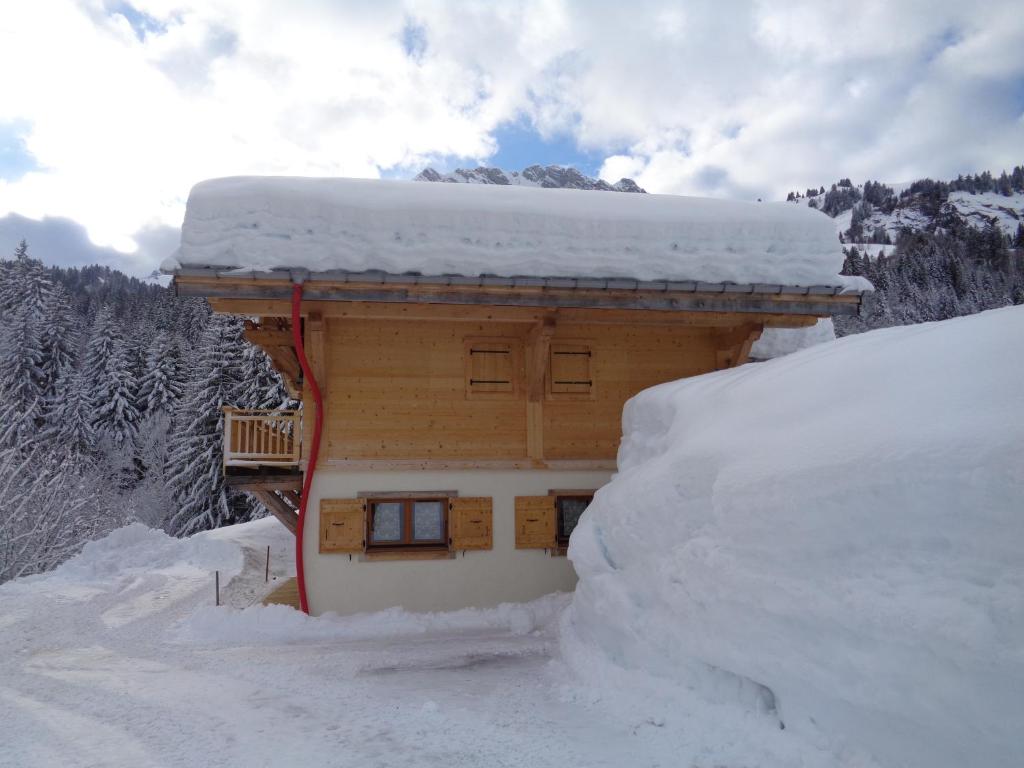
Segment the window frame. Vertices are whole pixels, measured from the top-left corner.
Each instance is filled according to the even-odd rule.
[[[449,551],[449,497],[440,495],[411,494],[407,496],[380,495],[367,498],[366,530],[366,552],[435,551]],[[401,540],[389,542],[374,542],[373,537],[374,519],[377,513],[376,505],[402,503]],[[423,502],[438,502],[441,508],[441,529],[440,538],[422,541],[414,539],[414,504]]]
[[[595,491],[575,490],[552,492],[548,495],[554,496],[555,512],[555,534],[556,550],[564,554],[567,549],[572,531],[567,535],[563,535],[563,513],[561,505],[563,500],[587,500],[587,508],[593,501]]]

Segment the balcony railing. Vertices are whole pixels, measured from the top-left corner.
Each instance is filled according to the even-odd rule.
[[[249,410],[224,407],[224,466],[246,467],[265,466],[298,466],[301,456],[301,418],[299,410]]]

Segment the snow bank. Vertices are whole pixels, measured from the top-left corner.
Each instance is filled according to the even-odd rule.
[[[819,319],[815,325],[805,328],[788,329],[784,328],[768,328],[764,330],[761,336],[751,347],[750,357],[755,360],[769,360],[836,339],[834,325],[831,318]]]
[[[283,605],[255,606],[241,610],[209,607],[201,608],[180,625],[176,638],[181,643],[208,645],[252,645],[331,640],[350,640],[410,636],[430,633],[499,630],[522,635],[547,627],[564,611],[570,599],[569,595],[556,593],[528,603],[507,603],[488,609],[471,608],[445,613],[413,613],[400,608],[341,617],[330,612],[314,618]]]
[[[180,540],[136,522],[112,532],[104,538],[87,543],[81,552],[53,571],[39,576],[17,580],[17,584],[26,585],[49,580],[84,583],[108,581],[136,575],[141,572],[193,569],[205,571],[222,570],[225,580],[242,569],[242,553],[236,545],[228,541],[218,541],[200,536]]]
[[[490,185],[437,184],[353,179],[236,177],[206,181],[194,186],[188,201],[179,253],[162,266],[169,272],[183,265],[211,265],[244,269],[305,268],[311,270],[381,270],[393,273],[616,277],[640,279],[839,286],[861,290],[871,288],[864,279],[838,276],[844,258],[831,221],[817,212],[784,204],[752,203],[662,195],[604,195],[579,190]]]
[[[886,766],[1012,766],[1024,752],[1024,551],[1024,355],[1023,306],[932,324],[876,331],[817,346],[781,359],[654,387],[626,403],[618,476],[598,493],[572,538],[569,554],[581,578],[562,633],[567,659],[581,659],[580,672],[595,679],[624,668],[674,680],[708,700],[740,702],[780,719],[788,733],[830,740],[834,750],[865,749]]]

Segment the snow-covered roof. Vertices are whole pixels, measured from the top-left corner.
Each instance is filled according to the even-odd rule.
[[[259,272],[302,268],[313,272],[377,270],[395,274],[628,278],[636,280],[697,280],[701,282],[839,287],[848,290],[871,290],[867,280],[838,276],[844,257],[831,220],[818,212],[779,203],[753,203],[663,195],[628,195],[564,189],[347,179],[282,177],[235,177],[205,181],[195,186],[189,196],[179,251],[162,265],[165,272],[193,266],[217,267]]]

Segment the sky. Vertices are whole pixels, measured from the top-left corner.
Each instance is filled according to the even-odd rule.
[[[134,274],[147,274],[174,248],[190,186],[208,177],[249,174],[410,178],[428,165],[442,171],[485,164],[517,170],[534,163],[571,165],[611,181],[630,176],[650,192],[768,200],[845,177],[895,182],[1009,168],[1024,162],[1024,19],[1018,0],[822,2],[529,0],[503,2],[420,0],[289,0],[9,0],[0,20],[0,257],[25,236],[32,253],[52,264],[106,263]]]

